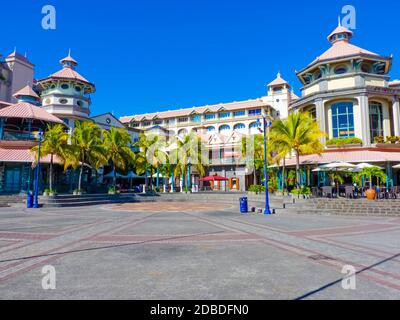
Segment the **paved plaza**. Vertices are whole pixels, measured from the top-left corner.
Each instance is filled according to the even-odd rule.
[[[267,217],[262,215],[241,215],[236,206],[210,202],[199,203],[181,202],[136,203],[67,209],[68,208],[31,210],[12,208],[0,208],[0,299],[298,299],[400,299],[400,217],[348,217],[285,213]],[[345,265],[352,265],[358,271],[355,290],[343,290],[341,280],[345,275],[341,272]],[[42,289],[42,267],[52,265],[56,271],[56,290]]]

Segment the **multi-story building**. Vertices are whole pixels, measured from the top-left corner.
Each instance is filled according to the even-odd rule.
[[[15,51],[7,57],[3,62],[0,56],[0,107],[8,105],[12,103],[16,103],[18,101],[14,97],[15,93],[20,90],[28,84],[33,85],[34,65],[24,56]]]
[[[177,110],[123,117],[120,120],[129,128],[135,128],[145,132],[161,129],[171,137],[184,136],[195,131],[203,140],[210,152],[210,162],[207,169],[209,174],[218,174],[224,176],[230,181],[226,184],[218,185],[222,189],[245,191],[246,187],[254,183],[252,174],[246,170],[245,161],[241,154],[241,142],[243,137],[260,134],[260,125],[259,121],[264,111],[271,120],[278,117],[287,117],[289,104],[298,98],[291,90],[290,85],[278,74],[277,78],[268,85],[268,94],[263,97],[251,100],[189,108]],[[194,171],[191,176],[193,184],[198,184],[198,175]]]
[[[400,144],[394,143],[383,143],[389,136],[389,141],[395,141],[400,135],[400,112],[399,108],[400,82],[390,80],[390,73],[393,60],[393,56],[384,56],[359,47],[351,43],[353,32],[339,25],[328,37],[331,47],[310,64],[298,73],[298,77],[303,85],[301,98],[290,103],[290,111],[308,111],[317,119],[321,130],[327,134],[327,138],[322,138],[325,143],[327,139],[355,137],[361,139],[362,144],[337,147],[328,145],[326,150],[321,156],[313,155],[301,157],[301,163],[308,173],[308,185],[317,182],[317,173],[311,174],[310,170],[319,164],[340,160],[353,163],[366,162],[373,163],[385,167],[388,177],[388,183],[398,185],[400,178],[399,172],[393,169],[393,165],[400,163]],[[293,160],[287,164],[295,164]]]

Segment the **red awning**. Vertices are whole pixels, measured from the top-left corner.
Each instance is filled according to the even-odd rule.
[[[27,163],[31,163],[35,161],[33,154],[32,154],[30,149],[22,148],[0,148],[0,162],[4,162]],[[41,159],[41,163],[50,163],[51,161],[51,156],[47,156]],[[56,164],[62,164],[62,161],[56,156],[54,156],[53,162]]]

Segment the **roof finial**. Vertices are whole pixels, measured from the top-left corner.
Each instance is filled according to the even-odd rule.
[[[71,57],[71,49],[69,48],[68,58],[69,57]]]
[[[277,77],[280,78],[281,78],[281,74],[280,69],[277,74]]]
[[[341,27],[342,26],[340,14],[338,17],[338,26]]]
[[[17,52],[17,47],[15,46],[14,48],[14,52],[12,53],[16,54]]]

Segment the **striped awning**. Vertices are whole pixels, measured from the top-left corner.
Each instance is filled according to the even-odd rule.
[[[0,162],[15,163],[31,163],[35,162],[34,156],[31,152],[30,149],[24,148],[0,148]],[[51,161],[51,156],[47,156],[41,159],[42,164],[43,163],[50,163]],[[56,155],[53,160],[53,163],[58,164],[62,164],[62,162]]]

